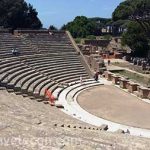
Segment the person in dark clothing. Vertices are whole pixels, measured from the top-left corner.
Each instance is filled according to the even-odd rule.
[[[17,48],[12,48],[12,54],[15,56],[17,56],[19,53]]]
[[[108,64],[109,66],[111,62],[109,61],[111,60],[108,60]]]
[[[95,81],[98,81],[99,73],[100,72],[96,72],[94,76]]]

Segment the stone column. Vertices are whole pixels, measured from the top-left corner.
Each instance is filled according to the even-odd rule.
[[[149,95],[150,91],[150,89],[148,88],[143,87],[139,87],[139,91],[138,95],[140,98],[147,99]]]
[[[114,74],[110,73],[112,72],[106,71],[103,73],[105,74],[105,78],[109,81],[113,80],[112,79],[112,75]]]
[[[112,76],[112,83],[114,84],[118,84],[120,77],[114,74]]]
[[[128,84],[128,88],[127,86],[129,92],[132,93],[135,91],[137,91],[137,88],[139,85],[133,82],[129,82]]]
[[[129,81],[124,78],[120,79],[120,87],[124,89],[127,89],[128,83]]]

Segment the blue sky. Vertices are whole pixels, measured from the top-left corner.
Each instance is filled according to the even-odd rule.
[[[112,13],[117,6],[118,6],[120,2],[125,1],[123,0],[26,0],[26,2],[31,3],[38,12],[39,14],[39,18],[40,18],[42,22],[44,27],[49,27],[49,25],[54,25],[59,28],[64,24],[65,24],[70,21],[71,21],[77,16],[81,16],[83,15],[89,17],[103,17],[110,18]]]

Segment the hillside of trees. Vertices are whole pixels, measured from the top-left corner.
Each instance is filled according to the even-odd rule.
[[[0,0],[0,26],[3,26],[5,28],[10,28],[14,29],[19,28],[28,28],[37,29],[42,27],[42,24],[39,18],[38,17],[38,12],[34,9],[32,5],[28,4],[23,0]]]
[[[61,29],[70,31],[74,38],[80,38],[93,37],[102,35],[101,30],[103,27],[110,26],[114,29],[113,30],[117,29],[117,31],[120,26],[127,31],[123,33],[122,37],[122,44],[127,45],[133,50],[133,55],[135,56],[142,57],[146,57],[149,55],[150,58],[150,0],[126,0],[121,3],[118,6],[114,11],[112,15],[112,19],[101,18],[97,17],[93,18],[88,18],[84,16],[78,16],[72,21],[64,25]],[[25,28],[38,29],[42,28],[42,24],[39,18],[38,17],[38,13],[34,7],[30,4],[29,4],[23,0],[0,0],[0,26],[7,28],[17,29],[18,28]],[[49,29],[54,30],[58,29],[54,26],[50,26]]]
[[[120,22],[122,26],[126,26],[127,30],[128,31],[123,34],[122,44],[127,44],[133,51],[133,55],[135,56],[142,57],[146,57],[149,55],[150,51],[150,0],[127,0],[123,2],[114,10],[112,17],[113,22],[117,24]]]
[[[122,36],[122,43],[123,45],[127,45],[132,49],[133,55],[133,56],[142,57],[147,57],[150,53],[150,0],[125,0],[124,2],[120,3],[116,9],[114,11],[111,19],[100,18],[98,17],[92,18],[88,18],[84,16],[77,16],[73,21],[68,23],[62,27],[62,29],[69,30],[75,39],[76,38],[85,38],[92,35],[97,36],[102,35],[101,30],[103,27],[110,26],[113,28],[113,35],[118,35],[117,33],[119,28],[126,29]]]
[[[110,20],[111,19],[99,18],[88,18],[84,16],[77,16],[73,21],[68,23],[61,28],[64,30],[69,30],[74,38],[81,37],[79,38],[84,38],[90,35],[94,35],[96,36],[101,35],[101,28],[107,24]]]

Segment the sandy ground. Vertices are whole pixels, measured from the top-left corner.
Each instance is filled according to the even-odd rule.
[[[117,63],[115,62],[122,63],[128,63],[128,62],[122,59],[105,59],[104,61],[107,65],[108,60],[112,61],[110,62],[113,63]]]
[[[146,103],[126,92],[125,92],[114,86],[109,85],[105,85],[103,86],[97,87],[81,93],[78,98],[79,103],[82,107],[83,108],[89,112],[99,117],[115,122],[130,126],[143,128],[150,129],[150,104]]]

